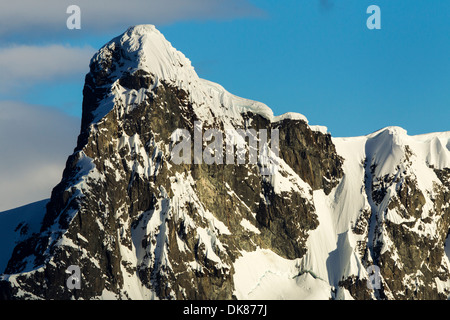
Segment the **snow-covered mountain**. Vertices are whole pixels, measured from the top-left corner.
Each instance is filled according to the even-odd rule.
[[[277,116],[264,104],[232,95],[219,85],[199,78],[189,60],[172,46],[153,25],[140,25],[131,28],[101,48],[92,59],[85,82],[81,130],[74,153],[69,156],[62,180],[54,189],[45,210],[42,202],[28,208],[0,214],[0,224],[8,236],[2,240],[4,271],[0,278],[0,298],[7,299],[369,299],[447,299],[450,294],[450,264],[446,241],[450,228],[450,132],[411,136],[401,128],[389,127],[366,136],[350,138],[332,138],[324,127],[309,125],[305,116],[294,113]],[[279,150],[260,148],[256,163],[230,164],[185,163],[175,164],[171,155],[180,129],[195,136],[196,131],[212,129],[222,132],[250,131],[249,143],[260,129],[279,133]],[[80,273],[79,287],[68,286],[72,266],[78,266]],[[274,167],[270,174],[262,174],[262,170]],[[202,149],[210,143],[201,139]],[[271,145],[276,137],[269,135]]]

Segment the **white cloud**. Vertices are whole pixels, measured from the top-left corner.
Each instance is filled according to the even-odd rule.
[[[262,11],[246,0],[115,0],[106,1],[77,0],[18,0],[0,2],[0,95],[14,97],[37,84],[59,81],[63,83],[68,80],[77,79],[89,71],[89,62],[96,50],[91,47],[76,47],[50,43],[73,40],[75,35],[79,37],[122,33],[131,25],[148,23],[158,25],[189,20],[224,20],[236,18],[261,16]],[[0,212],[12,208],[49,197],[52,189],[60,180],[67,156],[72,153],[79,127],[79,119],[68,116],[57,110],[15,101],[0,101]],[[81,30],[67,30],[66,21],[69,16],[66,12],[67,6],[77,4],[81,10]]]
[[[161,24],[190,19],[227,19],[247,16],[258,15],[261,11],[247,2],[248,0],[121,0],[100,1],[80,0],[74,2],[70,0],[46,0],[42,1],[28,0],[0,1],[0,45],[0,85],[0,93],[7,93],[11,90],[22,89],[39,83],[57,80],[64,81],[74,77],[78,78],[88,72],[89,62],[96,50],[90,46],[82,47],[66,46],[59,44],[48,44],[62,41],[73,40],[79,37],[91,37],[95,35],[113,34],[117,35],[125,31],[129,26],[144,23]],[[70,15],[66,11],[68,6],[75,3],[81,8],[81,24],[82,30],[67,30],[66,21]]]
[[[49,198],[53,187],[60,182],[67,157],[72,153],[76,143],[76,138],[79,132],[80,119],[66,115],[61,112],[51,108],[11,101],[0,101],[0,212],[36,201]]]
[[[74,1],[70,0],[46,0],[42,1],[28,0],[18,0],[14,1],[1,1],[0,6],[0,37],[9,37],[19,34],[30,36],[46,36],[58,34],[67,34],[66,21],[69,16],[66,12],[68,5],[77,4],[81,10],[81,28],[90,34],[97,34],[105,31],[112,32],[122,31],[131,25],[147,23],[158,25],[187,20],[224,19],[228,19],[261,15],[262,11],[253,5],[247,0],[117,0],[102,1],[82,0]]]
[[[24,45],[20,45],[6,48],[0,48],[0,92],[6,92],[12,89],[23,87],[46,81],[70,79],[70,77],[77,76],[89,72],[89,62],[96,50],[88,46],[82,48],[59,45],[36,46]]]

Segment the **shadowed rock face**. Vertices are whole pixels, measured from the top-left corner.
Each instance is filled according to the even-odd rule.
[[[124,58],[123,50],[116,46],[105,59],[93,63],[85,82],[81,131],[74,154],[69,157],[61,183],[55,187],[39,234],[34,234],[17,246],[7,267],[6,274],[16,274],[12,286],[2,290],[3,295],[9,298],[26,298],[63,299],[77,298],[90,299],[109,292],[119,298],[133,298],[129,286],[138,282],[148,297],[187,299],[233,299],[233,263],[242,250],[251,251],[258,246],[271,249],[281,256],[292,259],[303,257],[308,231],[318,226],[314,205],[310,200],[310,190],[277,194],[265,176],[260,175],[258,165],[201,165],[189,164],[175,165],[170,161],[171,135],[177,128],[185,128],[193,133],[194,121],[199,120],[190,99],[191,93],[161,79],[156,87],[154,75],[144,70],[116,74]],[[279,129],[281,137],[280,153],[286,164],[315,189],[325,187],[320,175],[326,175],[332,182],[325,185],[329,189],[342,175],[340,158],[336,154],[330,136],[311,131],[305,122],[297,120],[285,120],[275,124],[256,113],[242,113],[243,129]],[[144,89],[145,95],[132,109],[126,101],[116,100],[110,110],[97,120],[98,111],[118,84],[127,96]],[[71,264],[81,267],[81,289],[72,291],[66,288],[67,269]],[[253,223],[260,233],[249,232],[240,225],[243,218]],[[207,127],[223,128],[223,123],[218,119]],[[31,272],[26,277],[22,272]]]
[[[283,118],[276,122],[254,109],[227,104],[228,99],[199,101],[199,95],[212,96],[217,88],[205,90],[194,85],[186,86],[146,68],[142,61],[153,57],[140,55],[140,46],[131,50],[124,41],[138,29],[131,29],[108,44],[93,59],[85,81],[81,130],[74,153],[68,158],[61,182],[54,189],[39,233],[26,234],[16,247],[0,282],[0,299],[90,299],[103,298],[126,299],[235,299],[235,261],[245,252],[252,252],[258,248],[269,249],[283,258],[293,260],[306,257],[310,233],[321,227],[318,216],[314,193],[321,192],[338,203],[336,190],[344,183],[344,158],[339,155],[330,135],[314,130],[303,120]],[[447,297],[432,285],[437,277],[443,282],[449,281],[445,266],[444,242],[450,226],[450,170],[434,170],[441,181],[433,194],[434,216],[422,218],[427,196],[409,171],[378,177],[368,158],[364,167],[366,178],[357,186],[371,203],[359,213],[348,232],[335,235],[338,249],[331,251],[325,263],[330,270],[341,264],[339,283],[330,283],[330,297],[339,298],[336,290],[345,289],[353,298],[434,299]],[[194,137],[194,124],[197,120],[203,122],[203,128],[229,129],[232,122],[234,129],[278,129],[280,143],[278,172],[271,176],[260,175],[260,164],[175,164],[171,160],[172,134],[177,128],[186,129]],[[383,278],[382,288],[375,292],[367,289],[367,274],[349,274],[341,260],[355,258],[362,266],[379,265]],[[72,265],[80,266],[81,288],[69,291],[67,269]],[[408,225],[437,226],[435,237],[421,236],[408,229]],[[382,218],[387,207],[409,221],[399,224]],[[187,61],[173,60],[175,67],[186,68]],[[417,274],[418,286],[412,289],[412,274]],[[298,275],[310,273],[316,277],[313,270],[302,270],[300,265]],[[358,246],[351,247],[353,236],[359,237]],[[394,185],[395,193],[388,191]]]
[[[382,278],[381,285],[374,292],[376,298],[381,299],[412,300],[410,299],[429,300],[447,299],[449,291],[446,285],[450,278],[450,272],[445,251],[445,244],[450,226],[450,209],[448,203],[450,192],[449,169],[445,168],[440,170],[430,167],[438,179],[434,182],[432,190],[422,189],[413,168],[414,164],[410,148],[407,144],[404,148],[404,155],[392,174],[380,176],[376,174],[377,165],[366,165],[365,185],[367,194],[371,202],[371,210],[361,214],[354,230],[355,234],[365,235],[365,240],[361,242],[359,247],[362,257],[362,263],[367,266],[374,265],[379,267]],[[341,281],[339,285],[350,291],[355,299],[367,299],[371,291],[367,289],[367,280],[352,276]]]

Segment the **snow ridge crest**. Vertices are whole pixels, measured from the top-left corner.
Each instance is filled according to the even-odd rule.
[[[225,127],[233,127],[238,124],[243,124],[242,113],[249,112],[260,115],[272,122],[276,122],[286,119],[292,119],[301,120],[308,123],[306,117],[297,113],[290,113],[279,116],[274,116],[273,111],[264,103],[239,97],[232,94],[219,84],[200,78],[197,74],[190,60],[181,52],[174,48],[170,42],[152,25],[137,25],[131,27],[121,35],[113,39],[98,51],[91,60],[91,70],[100,71],[108,75],[111,82],[117,81],[124,73],[135,74],[138,70],[142,73],[151,75],[153,87],[165,82],[189,93],[189,98],[197,115],[204,123],[208,123],[214,118],[221,121]]]

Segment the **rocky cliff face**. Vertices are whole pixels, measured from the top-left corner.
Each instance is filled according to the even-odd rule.
[[[274,116],[269,108],[261,103],[233,96],[220,86],[199,78],[187,58],[173,48],[153,26],[135,26],[107,44],[93,57],[85,83],[81,130],[74,153],[69,157],[61,182],[54,189],[39,231],[29,234],[24,223],[18,230],[22,235],[0,281],[0,297],[7,299],[159,299],[340,298],[372,299],[445,298],[450,294],[449,263],[444,246],[450,226],[450,178],[449,133],[414,138],[391,128],[363,137],[348,139],[332,139],[330,134],[308,124],[306,118],[297,114]],[[200,123],[203,134],[209,128],[220,132],[242,129],[249,133],[245,163],[195,163],[195,136]],[[276,164],[270,175],[261,171],[268,166],[261,148],[256,163],[250,162],[251,138],[262,140],[258,130],[279,131],[279,154],[270,149],[264,151]],[[172,159],[179,128],[194,138],[189,146],[192,161],[176,164]],[[80,271],[80,288],[71,288],[67,284],[69,266],[78,266]],[[380,287],[373,290],[367,287],[370,265],[379,267]],[[208,150],[211,140],[203,137],[201,150]],[[226,154],[227,144],[219,145],[212,157],[221,149]],[[268,134],[270,144],[276,138]]]
[[[365,192],[367,196],[366,211],[358,217],[354,230],[360,237],[358,249],[362,254],[362,261],[364,265],[373,264],[379,266],[382,277],[381,286],[375,293],[376,298],[399,299],[447,299],[449,292],[449,268],[448,257],[445,252],[445,242],[447,238],[450,224],[448,167],[449,163],[449,133],[409,137],[402,128],[391,127],[369,136],[365,144],[366,156],[364,164]],[[349,290],[356,285],[354,279],[347,279],[342,282]],[[355,297],[364,297],[355,292]]]

